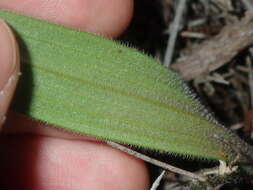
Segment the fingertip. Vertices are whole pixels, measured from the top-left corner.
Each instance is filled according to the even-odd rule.
[[[113,166],[108,165],[109,168],[108,171],[114,171],[112,172],[111,173],[112,177],[112,181],[117,181],[120,183],[115,183],[113,189],[122,189],[141,190],[145,190],[149,188],[149,176],[147,168],[146,163],[141,160],[127,154],[116,149],[109,147],[107,147],[109,156],[110,159],[110,156],[112,161],[111,165]],[[106,172],[104,175],[106,176]]]
[[[2,125],[5,120],[5,116],[15,89],[17,83],[19,71],[19,56],[17,44],[14,36],[11,30],[8,26],[4,21],[0,19],[0,126]]]
[[[80,141],[61,139],[39,136],[20,136],[9,135],[0,137],[0,152],[2,156],[0,158],[0,168],[2,172],[0,172],[0,188],[7,187],[11,189],[31,189],[50,190],[59,189],[63,190],[68,189],[89,189],[132,190],[145,190],[149,187],[147,170],[145,164],[141,161],[103,144],[86,141]],[[14,183],[9,179],[16,179]]]
[[[134,4],[133,0],[99,0],[95,1],[91,0],[71,0],[73,1],[66,0],[56,1],[34,0],[26,0],[22,1],[18,0],[2,0],[0,3],[0,7],[6,9],[14,11],[23,14],[52,22],[70,27],[79,29],[85,31],[98,34],[109,37],[116,37],[122,33],[130,22],[132,17]]]
[[[87,28],[89,32],[100,34],[112,38],[114,38],[118,36],[123,33],[128,26],[131,21],[133,14],[134,5],[133,0],[110,0],[109,4],[108,1],[104,1],[104,6],[103,4],[94,8],[94,12],[88,16],[87,17],[87,22],[82,25],[83,29]],[[96,4],[93,5],[96,6]],[[104,11],[99,11],[102,10]]]
[[[64,20],[59,21],[60,24],[69,26],[73,28],[77,28],[81,30],[105,36],[110,38],[114,38],[120,35],[126,29],[130,22],[132,18],[134,5],[133,0],[110,0],[90,1],[86,0],[86,1],[67,2],[70,4],[63,8],[65,15],[64,16]],[[70,6],[73,9],[69,9]],[[72,11],[76,9],[78,11]]]
[[[18,69],[19,62],[18,59],[19,58],[18,54],[17,45],[14,35],[11,30],[9,26],[3,21],[5,20],[0,19],[0,90],[3,89],[11,75]]]

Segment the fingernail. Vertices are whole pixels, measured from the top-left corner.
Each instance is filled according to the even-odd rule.
[[[4,21],[0,19],[0,90],[3,89],[8,80],[15,70],[17,63],[17,57],[16,44],[14,36],[12,33],[12,32],[8,26]]]

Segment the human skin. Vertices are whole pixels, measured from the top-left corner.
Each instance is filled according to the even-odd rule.
[[[53,190],[57,189],[66,190],[100,189],[121,190],[127,189],[136,190],[148,189],[149,184],[147,170],[145,164],[141,161],[126,154],[107,146],[102,142],[95,141],[89,138],[66,135],[49,127],[42,123],[37,122],[16,113],[11,112],[7,116],[3,131],[0,137],[0,189],[20,189]],[[131,19],[133,8],[133,0],[127,0],[32,0],[0,0],[0,9],[5,9],[10,10],[56,23],[110,37],[116,37],[122,33],[129,23]],[[18,48],[14,38],[6,24],[0,20],[0,92],[4,90],[4,96],[0,97],[0,119],[4,118],[17,82],[16,77],[19,72],[19,61]],[[11,76],[14,79],[6,85]],[[14,62],[14,67],[9,65]]]

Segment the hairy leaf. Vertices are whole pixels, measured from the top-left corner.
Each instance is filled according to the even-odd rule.
[[[6,20],[16,33],[21,52],[22,76],[14,105],[14,109],[31,117],[48,123],[72,132],[94,136],[99,138],[138,146],[153,150],[195,157],[227,160],[234,159],[233,150],[229,144],[237,138],[230,132],[218,124],[196,99],[184,83],[178,76],[161,65],[155,60],[133,49],[102,37],[52,24],[42,21],[1,10],[0,17]]]

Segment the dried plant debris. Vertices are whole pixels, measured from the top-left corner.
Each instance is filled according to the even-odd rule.
[[[191,49],[192,53],[188,55],[181,56],[172,67],[175,70],[186,80],[191,80],[200,76],[201,75],[214,71],[230,61],[236,56],[243,50],[253,44],[253,13],[249,13],[245,18],[237,22],[232,25],[228,25],[222,29],[222,31],[216,36],[196,46]]]
[[[217,0],[199,0],[197,1],[187,1],[187,16],[185,17],[185,26],[181,31],[180,36],[177,40],[176,49],[174,54],[175,58],[171,68],[177,71],[182,78],[189,81],[198,94],[202,97],[207,104],[213,108],[216,116],[225,124],[229,124],[233,129],[237,130],[243,127],[244,120],[244,116],[253,105],[253,100],[252,96],[253,92],[252,75],[252,57],[251,48],[253,44],[253,24],[252,1],[235,1],[229,0],[225,1]],[[166,11],[169,8],[165,7]]]

